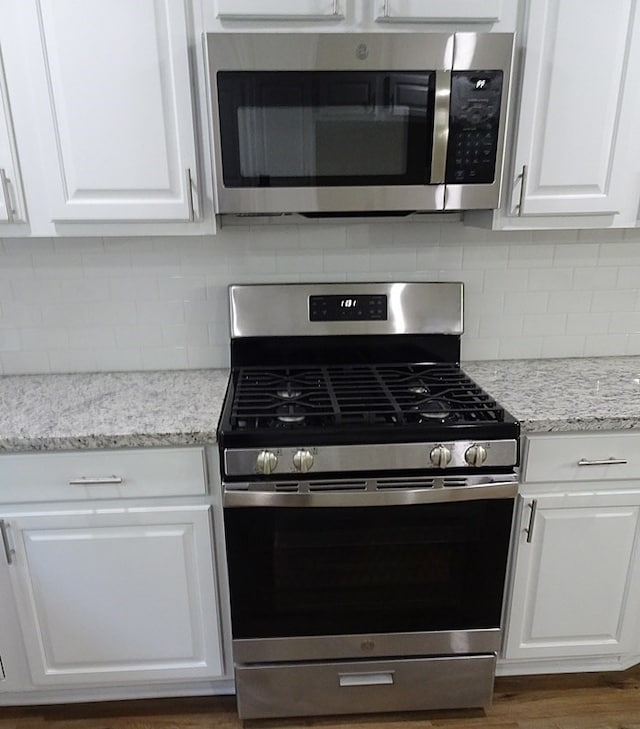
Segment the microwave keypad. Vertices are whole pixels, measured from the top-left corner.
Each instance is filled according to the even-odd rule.
[[[498,127],[502,87],[502,71],[453,71],[452,76],[450,111],[450,129],[448,145],[446,176],[446,183],[490,183],[494,182],[498,134]]]

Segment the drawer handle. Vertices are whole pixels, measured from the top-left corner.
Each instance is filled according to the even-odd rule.
[[[606,459],[600,459],[592,460],[581,458],[577,463],[578,466],[591,466],[614,465],[625,465],[629,462],[625,459],[620,459],[612,457]]]
[[[359,686],[380,685],[391,685],[395,682],[393,672],[385,672],[383,673],[365,673],[343,674],[339,674],[339,685],[342,687]]]
[[[4,520],[0,520],[0,532],[7,562],[8,566],[12,564],[15,553],[15,549],[12,548],[10,544],[8,530],[8,523]]]
[[[124,478],[114,475],[109,477],[82,477],[70,480],[68,485],[82,485],[80,486],[95,485],[122,484],[124,480]]]

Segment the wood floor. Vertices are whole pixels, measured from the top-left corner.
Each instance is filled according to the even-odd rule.
[[[497,678],[493,705],[486,711],[427,712],[387,715],[364,715],[345,717],[251,721],[245,722],[245,729],[306,729],[313,727],[326,729],[640,729],[640,666],[623,673],[585,674],[519,678]],[[0,707],[0,729],[240,729],[242,725],[235,712],[235,701],[232,696],[194,699],[171,699],[41,707],[13,708]]]

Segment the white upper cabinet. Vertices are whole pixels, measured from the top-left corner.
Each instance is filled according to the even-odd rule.
[[[500,20],[503,2],[512,2],[513,0],[376,0],[376,20],[390,22],[457,22],[496,22]]]
[[[0,226],[4,229],[5,224],[19,223],[25,220],[26,216],[22,195],[17,154],[14,137],[10,103],[2,55],[2,50],[0,46]]]
[[[347,0],[270,0],[266,2],[262,0],[216,0],[216,16],[221,19],[301,19],[310,20],[317,19],[321,20],[340,19],[344,17],[344,4]]]
[[[28,0],[35,3],[31,19],[24,29],[35,46],[29,52],[37,56],[40,73],[34,72],[34,99],[41,116],[41,152],[47,169],[51,218],[55,221],[187,221],[196,217],[197,169],[191,89],[186,8],[182,0]]]
[[[604,13],[602,3],[595,0],[531,0],[523,46],[524,58],[516,149],[514,159],[511,193],[506,214],[513,216],[577,216],[569,219],[571,227],[580,227],[585,223],[578,216],[600,216],[600,224],[631,225],[635,223],[640,191],[637,169],[640,162],[640,148],[637,131],[640,120],[640,24],[637,0],[622,0],[607,5]]]

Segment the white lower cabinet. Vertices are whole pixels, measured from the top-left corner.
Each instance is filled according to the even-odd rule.
[[[210,678],[222,674],[221,650],[215,628],[218,624],[217,602],[214,584],[208,506],[163,509],[151,507],[113,513],[71,512],[22,515],[6,521],[16,550],[10,573],[32,681],[37,685],[117,684],[128,681],[179,680],[189,678]]]
[[[136,697],[136,686],[145,686],[140,695],[153,695],[153,686],[186,686],[189,694],[195,685],[209,685],[225,677],[221,616],[214,545],[213,514],[218,504],[208,496],[202,449],[167,449],[115,452],[109,464],[109,452],[58,454],[0,456],[0,663],[0,706],[5,694],[36,695],[43,691],[55,701],[75,688],[74,700],[83,700],[83,690],[92,690],[91,698],[101,698],[101,690],[130,687],[122,696]],[[19,496],[17,465],[23,467],[26,503],[14,503]],[[166,497],[166,471],[175,477],[174,497]],[[33,483],[40,470],[43,484],[39,497]],[[152,497],[154,483],[158,484],[159,497]],[[114,488],[120,489],[120,498],[114,498]],[[75,500],[60,501],[75,494],[79,490]]]
[[[521,493],[503,659],[507,669],[511,661],[524,673],[601,668],[622,668],[640,661],[638,650],[640,607],[640,479],[636,473],[635,456],[640,439],[637,434],[559,435],[530,439]],[[555,472],[557,481],[550,480]]]
[[[640,488],[627,493],[610,495],[587,493],[537,495],[525,499],[518,548],[505,657],[514,659],[620,655],[630,653],[634,647],[640,577],[637,555],[637,543],[640,520]]]

